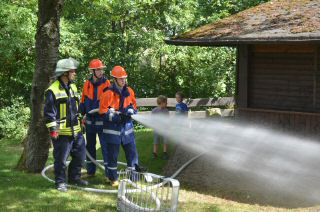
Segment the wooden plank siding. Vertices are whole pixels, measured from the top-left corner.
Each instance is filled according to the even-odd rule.
[[[311,137],[320,138],[320,114],[316,113],[297,112],[289,111],[272,110],[258,109],[246,108],[242,108],[237,110],[238,114],[237,119],[244,120],[250,123],[254,124],[258,124],[263,126],[272,128],[283,132]]]
[[[320,138],[320,46],[308,44],[284,44],[280,45],[270,44],[262,45],[248,45],[248,63],[247,70],[242,70],[239,65],[238,82],[243,81],[239,77],[243,71],[247,76],[247,99],[248,103],[247,107],[238,107],[236,114],[238,119],[260,124],[286,132],[295,133],[306,136],[310,136]],[[238,55],[240,58],[245,56]]]
[[[316,111],[320,111],[320,47],[319,45],[315,54],[316,61],[315,64],[316,64],[315,71],[315,79],[316,77],[315,84],[315,88],[316,86],[315,93],[316,99],[315,101],[315,105]]]
[[[305,111],[309,112],[316,111],[315,104],[314,92],[316,92],[314,84],[315,76],[315,48],[311,46],[291,45],[287,46],[283,45],[272,45],[267,47],[264,45],[258,45],[249,47],[249,54],[250,58],[248,68],[248,107],[250,108],[273,109],[299,111]]]

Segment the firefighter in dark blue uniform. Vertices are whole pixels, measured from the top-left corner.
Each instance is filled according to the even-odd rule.
[[[67,191],[66,182],[66,164],[67,158],[71,155],[72,159],[69,165],[68,172],[68,182],[71,184],[82,185],[86,185],[89,183],[81,179],[81,168],[85,158],[85,142],[82,134],[81,129],[78,111],[79,99],[79,95],[76,87],[73,81],[76,75],[75,71],[78,65],[78,62],[72,58],[67,59],[58,60],[55,73],[57,80],[52,83],[46,91],[46,95],[44,112],[44,116],[46,120],[46,125],[49,130],[53,145],[54,167],[55,180],[56,188],[60,191],[65,192]]]
[[[123,147],[127,162],[128,169],[136,170],[141,169],[142,172],[144,168],[138,166],[138,153],[136,147],[133,122],[130,116],[137,112],[135,93],[126,83],[127,73],[121,66],[115,66],[110,74],[114,79],[114,81],[110,87],[104,92],[101,98],[100,103],[99,113],[104,115],[104,119],[103,136],[107,144],[106,147],[108,161],[107,170],[107,174],[112,186],[116,187],[118,184],[117,163],[120,145]]]
[[[80,106],[81,114],[85,117],[83,121],[85,125],[86,133],[86,142],[87,140],[86,148],[90,155],[96,160],[96,136],[98,135],[100,142],[101,147],[106,146],[106,142],[102,139],[103,123],[103,118],[98,112],[92,113],[88,113],[91,111],[99,108],[100,97],[103,92],[103,90],[110,86],[110,81],[105,78],[103,74],[103,70],[105,67],[101,60],[97,59],[92,59],[89,64],[89,69],[92,74],[91,78],[84,83],[81,101]],[[96,165],[87,157],[86,163],[87,173],[88,176],[94,176],[96,171]],[[107,154],[104,148],[101,148],[105,166],[107,170]]]

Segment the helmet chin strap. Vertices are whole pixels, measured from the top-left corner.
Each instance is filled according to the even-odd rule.
[[[118,88],[122,88],[121,87],[117,81],[117,78],[113,77],[115,78],[113,78],[115,83]],[[126,86],[126,83],[125,84]]]
[[[113,78],[115,83],[117,87],[121,87],[120,86],[117,81],[117,78],[113,77],[115,78]]]
[[[66,79],[68,80],[68,82],[72,82],[72,81],[69,77],[69,73],[68,72],[64,72],[61,76],[57,77],[64,82],[65,83],[67,83],[63,80]]]
[[[96,69],[93,69],[93,77],[94,75],[97,79],[101,79],[103,75],[100,77],[99,78],[96,74]]]
[[[69,73],[68,76],[67,74],[68,82],[72,82],[72,81],[69,76]]]

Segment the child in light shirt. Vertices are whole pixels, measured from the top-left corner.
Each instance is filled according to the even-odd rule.
[[[167,139],[160,135],[156,132],[154,132],[153,149],[153,157],[155,160],[158,156],[158,151],[159,145],[161,142],[162,140],[163,146],[163,154],[162,158],[166,161],[169,157],[167,151]],[[157,104],[158,106],[152,110],[152,115],[169,115],[169,111],[167,108],[167,97],[162,95],[160,95],[157,99]]]

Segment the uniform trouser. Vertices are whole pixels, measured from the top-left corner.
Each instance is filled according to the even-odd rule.
[[[107,168],[107,153],[106,148],[104,148],[106,142],[103,139],[102,133],[98,133],[86,132],[86,142],[87,140],[86,148],[90,155],[95,159],[96,159],[96,137],[97,133],[100,141],[100,142],[102,153],[103,158],[105,167],[106,170]],[[88,157],[86,158],[87,164],[86,162],[87,173],[93,175],[91,174],[95,174],[96,170],[96,166]]]
[[[60,135],[53,143],[54,168],[55,178],[55,183],[57,184],[66,182],[66,162],[70,154],[72,159],[69,165],[68,172],[68,177],[69,181],[80,179],[81,175],[81,168],[85,158],[85,142],[82,134],[80,132],[75,138],[72,136],[66,136]]]
[[[114,181],[118,179],[117,168],[117,162],[120,146],[120,144],[118,144],[106,143],[107,155],[107,161],[108,165],[107,170],[107,174],[108,178],[112,181]],[[138,155],[136,147],[135,142],[131,142],[127,144],[124,144],[126,145],[121,144],[124,150],[128,168],[130,169],[134,169],[136,163],[137,165],[138,163]]]

